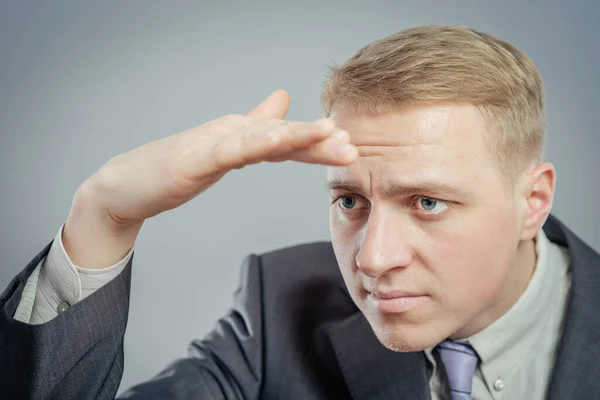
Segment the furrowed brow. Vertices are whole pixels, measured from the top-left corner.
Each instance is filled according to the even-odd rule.
[[[417,195],[436,197],[435,196],[456,196],[460,197],[466,195],[465,191],[455,186],[444,183],[436,182],[425,182],[408,186],[407,185],[393,184],[387,186],[384,193],[388,197],[405,197]],[[363,192],[363,188],[359,185],[355,183],[347,181],[334,179],[325,183],[328,190],[333,191],[337,190],[361,194]]]
[[[351,182],[340,180],[335,179],[327,182],[326,185],[327,189],[331,191],[337,190],[341,190],[349,192],[361,193],[363,188],[359,185]]]
[[[438,182],[426,182],[415,185],[407,186],[403,185],[393,184],[386,188],[385,192],[386,196],[393,197],[399,197],[417,195],[444,196],[465,196],[466,193],[461,189],[452,185]]]

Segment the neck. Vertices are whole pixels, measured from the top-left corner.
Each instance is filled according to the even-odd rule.
[[[517,301],[525,291],[534,273],[537,261],[536,249],[534,240],[520,242],[518,247],[511,271],[504,284],[503,289],[498,296],[498,300],[490,308],[486,309],[484,314],[477,317],[478,321],[476,325],[469,326],[468,329],[462,329],[456,332],[451,338],[456,339],[461,339],[472,335],[484,329],[505,314]]]

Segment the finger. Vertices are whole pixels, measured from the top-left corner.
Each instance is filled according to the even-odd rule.
[[[281,121],[271,127],[266,126],[249,134],[244,135],[241,147],[243,154],[244,165],[255,164],[280,155],[293,152],[300,149],[309,147],[331,136],[335,129],[335,125],[331,119],[321,119],[312,123],[300,122],[291,122]]]
[[[306,140],[301,147],[298,139],[293,140],[287,139],[291,141],[285,145],[282,142],[278,147],[278,152],[270,155],[267,159],[267,161],[283,161],[291,159],[293,154],[299,154],[303,151],[309,152],[322,147],[324,142],[332,143],[347,143],[351,141],[349,135],[346,131],[339,129],[335,129],[333,133],[327,137],[326,137],[321,140],[314,140],[310,142]]]
[[[308,147],[324,140],[330,137],[337,131],[334,122],[330,119],[325,118],[310,123],[302,122],[285,122],[279,125],[275,130],[275,134],[280,136],[280,142],[276,149],[272,153],[267,155],[269,157],[274,157]]]
[[[347,165],[355,161],[358,156],[358,149],[354,145],[350,143],[350,137],[346,131],[336,131],[336,133],[325,140],[308,147],[275,157],[268,160],[276,162],[280,161],[291,160],[306,163],[328,165]]]
[[[316,146],[302,150],[290,155],[290,160],[311,164],[318,164],[330,166],[337,166],[348,165],[354,162],[358,157],[358,150],[356,146],[350,143],[344,143],[329,141],[324,141]]]
[[[220,142],[213,151],[212,158],[216,161],[214,166],[217,170],[226,169],[240,168],[245,165],[254,164],[279,155],[292,152],[299,149],[308,147],[328,138],[335,131],[335,124],[328,118],[310,123],[303,122],[269,121],[264,121],[258,126],[253,129],[248,130],[242,135],[231,135]]]
[[[257,118],[262,118],[281,119],[285,118],[290,106],[290,99],[289,95],[286,91],[279,89],[272,93],[255,108],[246,115]]]

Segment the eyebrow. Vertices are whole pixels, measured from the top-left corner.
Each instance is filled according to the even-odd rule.
[[[442,196],[444,195],[457,196],[461,197],[467,195],[464,190],[452,185],[440,182],[423,182],[418,184],[409,186],[395,184],[391,184],[386,187],[384,191],[384,194],[389,197],[403,197],[420,194],[421,195]],[[327,182],[326,186],[330,191],[339,190],[361,194],[365,193],[361,185],[347,181],[334,179]]]

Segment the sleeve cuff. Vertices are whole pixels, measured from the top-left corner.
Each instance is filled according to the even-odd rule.
[[[33,309],[31,313],[30,323],[35,324],[44,323],[55,317],[67,307],[71,306],[78,302],[109,282],[121,273],[133,255],[133,247],[121,261],[106,268],[91,270],[75,266],[65,250],[62,240],[62,234],[65,223],[60,228],[39,273],[38,282]]]

